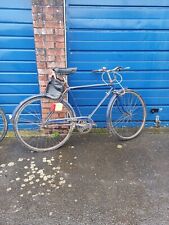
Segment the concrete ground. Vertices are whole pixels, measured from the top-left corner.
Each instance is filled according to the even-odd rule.
[[[34,153],[23,147],[16,139],[10,138],[1,143],[0,152],[0,225],[107,225],[169,225],[169,133],[145,133],[133,140],[126,142],[115,141],[113,137],[110,137],[106,134],[99,134],[77,135],[73,136],[67,144],[59,150],[43,153]]]

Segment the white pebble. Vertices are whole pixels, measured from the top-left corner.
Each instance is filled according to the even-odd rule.
[[[11,188],[7,188],[6,191],[8,192],[12,190]]]
[[[60,182],[59,180],[59,185],[62,185],[66,183],[66,181],[65,180],[61,180]]]
[[[47,175],[46,177],[45,175],[43,178],[44,181],[47,181],[48,179]]]
[[[11,167],[15,165],[15,163],[13,162],[11,162],[7,164],[9,165],[7,166]]]
[[[26,177],[26,179],[24,179],[24,182],[28,182],[29,181]]]
[[[19,158],[18,160],[19,162],[23,161],[23,158]]]
[[[1,164],[0,167],[4,168],[6,165],[7,164]]]
[[[122,148],[122,145],[118,144],[120,145],[117,145],[117,148],[120,149]]]

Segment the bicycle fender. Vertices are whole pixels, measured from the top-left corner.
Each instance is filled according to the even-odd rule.
[[[110,110],[111,106],[116,98],[117,96],[117,94],[114,94],[111,98],[108,104],[106,115],[106,121],[108,130],[110,126]]]
[[[111,123],[110,119],[110,115],[111,111],[110,113],[111,104],[112,105],[114,100],[115,100],[117,96],[123,94],[121,93],[126,93],[123,91],[128,90],[130,89],[124,89],[122,90],[121,88],[121,90],[114,94],[110,100],[107,108],[106,117],[107,128],[110,130],[110,123]]]
[[[16,108],[14,110],[12,114],[12,117],[10,118],[12,123],[13,123],[16,113],[22,104],[23,104],[31,99],[38,97],[45,97],[45,96],[50,98],[54,100],[59,99],[57,98],[56,98],[48,94],[36,94],[38,95],[34,95],[27,98],[20,102]],[[72,111],[74,116],[76,116],[76,115],[72,106],[67,102],[63,100],[64,102],[70,109]]]
[[[13,123],[14,116],[15,118],[16,113],[20,106],[26,102],[27,101],[33,98],[33,97],[37,97],[46,96],[46,94],[36,94],[38,95],[34,95],[27,98],[22,101],[17,105],[12,114],[10,119]]]

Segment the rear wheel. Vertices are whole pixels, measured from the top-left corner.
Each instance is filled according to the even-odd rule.
[[[6,116],[4,111],[2,110],[4,109],[0,109],[0,140],[1,142],[4,138],[6,134],[8,129],[8,125]]]
[[[124,140],[129,140],[136,137],[138,135],[139,135],[143,128],[145,124],[146,116],[146,107],[144,102],[141,96],[135,92],[127,89],[125,92],[118,95],[117,96],[112,103],[110,107],[109,116],[109,128],[119,139]]]
[[[74,122],[70,119],[74,117],[74,113],[69,104],[64,101],[59,101],[44,95],[40,96],[37,96],[27,100],[20,106],[15,114],[14,121],[14,130],[19,141],[31,150],[38,151],[44,151],[53,150],[58,148],[62,146],[69,138],[74,128]]]

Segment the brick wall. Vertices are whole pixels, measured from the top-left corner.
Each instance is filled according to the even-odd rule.
[[[64,30],[64,5],[63,0],[32,0],[32,7],[33,21],[35,41],[36,55],[38,72],[40,88],[41,92],[44,92],[45,87],[47,82],[48,76],[52,74],[52,68],[57,67],[65,67],[66,65],[65,49]]]

